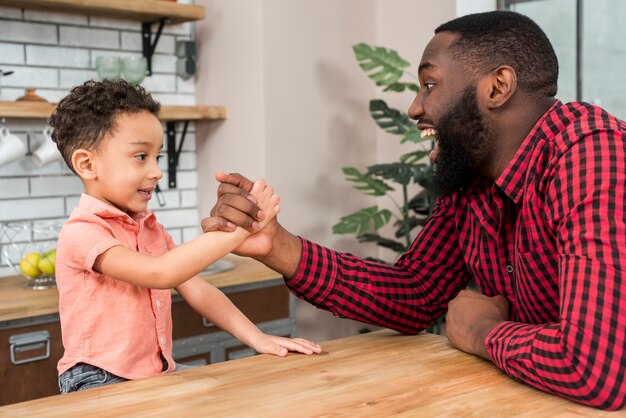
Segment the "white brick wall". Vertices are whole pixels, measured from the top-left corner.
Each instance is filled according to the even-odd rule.
[[[137,22],[79,15],[43,12],[2,6],[0,10],[0,70],[14,70],[14,74],[0,79],[0,101],[13,101],[24,94],[24,88],[35,87],[38,95],[52,102],[58,102],[74,86],[92,78],[96,79],[95,62],[99,55],[135,56],[141,54],[141,23]],[[64,161],[57,161],[41,168],[36,167],[31,160],[32,153],[42,142],[42,131],[48,122],[43,120],[0,119],[0,122],[21,138],[28,147],[28,155],[22,159],[0,167],[0,223],[39,224],[40,220],[62,222],[77,204],[82,188],[80,181],[65,165]],[[164,178],[160,183],[167,205],[161,209],[155,199],[149,205],[177,243],[192,239],[199,234],[195,140],[195,125],[190,125],[180,157],[176,189],[169,190],[167,182],[167,158],[162,159]],[[153,59],[153,76],[145,79],[141,84],[163,105],[195,105],[195,80],[183,80],[175,75],[176,57],[174,53],[177,40],[190,39],[193,24],[185,24],[165,26]],[[54,245],[54,238],[40,234],[21,233],[14,237],[21,252],[37,246],[48,248]],[[6,266],[7,236],[0,236],[0,276],[16,273]],[[177,126],[179,140],[182,126]]]

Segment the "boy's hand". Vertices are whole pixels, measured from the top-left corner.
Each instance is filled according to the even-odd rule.
[[[305,339],[299,338],[290,338],[261,334],[259,338],[252,344],[251,348],[260,353],[277,355],[282,357],[286,356],[289,351],[297,352],[309,355],[322,353],[321,346]]]
[[[273,188],[266,184],[265,180],[261,179],[255,180],[255,182],[250,193],[256,200],[257,205],[263,213],[263,218],[259,223],[260,227],[262,228],[275,218],[280,209],[279,203],[281,198],[273,192]]]
[[[211,217],[202,220],[202,228],[204,232],[215,231],[215,230],[232,231],[238,226],[252,232],[260,230],[258,222],[263,218],[262,213],[256,204],[256,199],[250,193],[254,183],[247,178],[237,173],[229,173],[217,172],[215,176],[217,181],[221,183],[217,190],[217,201],[210,213]]]

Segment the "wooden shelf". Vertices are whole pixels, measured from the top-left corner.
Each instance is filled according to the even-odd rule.
[[[80,14],[146,22],[157,21],[164,18],[169,23],[180,23],[199,20],[203,19],[205,15],[203,6],[183,4],[179,4],[175,2],[158,0],[0,0],[0,5],[22,8],[64,13]]]
[[[164,121],[190,121],[213,120],[223,120],[227,118],[227,109],[222,106],[162,106],[161,111],[160,119]],[[37,119],[45,119],[49,118],[56,107],[56,103],[42,102],[0,102],[0,118]]]

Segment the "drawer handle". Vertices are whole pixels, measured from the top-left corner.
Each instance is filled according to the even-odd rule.
[[[206,318],[202,317],[202,325],[205,327],[209,328],[214,327],[214,324],[208,321]]]
[[[50,357],[50,341],[49,332],[46,330],[33,332],[10,336],[9,340],[10,346],[10,355],[12,364],[17,365],[47,359]],[[18,353],[40,349],[44,347],[46,348],[46,353],[42,355],[16,360],[16,353]]]

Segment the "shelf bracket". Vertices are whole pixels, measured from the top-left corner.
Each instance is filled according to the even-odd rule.
[[[142,22],[142,49],[143,55],[146,59],[147,63],[147,75],[152,75],[152,58],[157,45],[164,26],[166,22],[166,18],[162,18],[157,21],[153,22]],[[158,23],[159,25],[155,37],[154,42],[152,42],[152,23]]]
[[[171,122],[166,122],[167,146],[168,166],[168,184],[170,189],[177,187],[177,181],[176,177],[179,158],[188,128],[189,121],[184,121],[184,125],[180,140],[178,147],[176,147],[176,122],[169,121]]]

